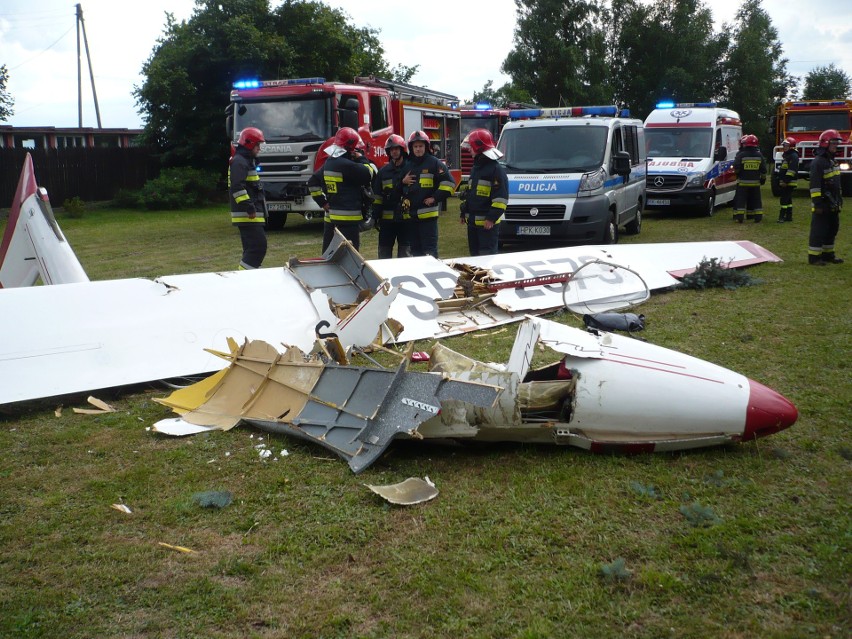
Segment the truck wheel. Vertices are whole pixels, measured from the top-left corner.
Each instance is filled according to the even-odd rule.
[[[286,223],[288,212],[278,211],[268,212],[268,216],[266,222],[266,229],[272,231],[277,231],[282,230]]]
[[[852,173],[845,173],[841,175],[841,185],[842,195],[847,196],[852,196]]]
[[[625,225],[625,231],[629,234],[634,235],[639,234],[641,230],[642,220],[642,203],[641,200],[638,204],[635,218]]]
[[[604,228],[603,244],[616,244],[618,241],[618,228],[616,223],[614,214],[611,214],[608,219]]]
[[[715,210],[715,199],[716,195],[714,190],[711,190],[707,202],[706,201],[704,212],[707,217],[713,217]]]

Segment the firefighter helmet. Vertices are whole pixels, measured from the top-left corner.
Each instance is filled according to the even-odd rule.
[[[819,137],[819,148],[827,148],[831,141],[839,143],[843,141],[840,135],[837,130],[833,129],[828,129],[823,132]]]
[[[247,127],[241,131],[238,141],[238,145],[242,146],[252,151],[259,144],[265,142],[265,139],[263,133],[259,128],[251,127]]]
[[[483,128],[479,128],[470,132],[466,138],[469,149],[473,155],[483,154],[492,159],[499,159],[503,154],[497,149],[491,132]]]
[[[395,147],[399,147],[405,155],[408,151],[405,139],[401,136],[396,134],[391,134],[388,138],[385,144],[385,151],[389,154],[390,150]]]
[[[354,149],[358,148],[359,143],[363,144],[363,141],[357,132],[353,129],[349,127],[342,127],[337,132],[333,140],[333,144],[337,147],[351,153]]]
[[[413,153],[413,144],[416,142],[423,142],[426,150],[426,155],[431,153],[430,143],[429,145],[430,140],[428,136],[424,131],[419,130],[413,132],[409,137],[408,141],[408,145],[409,151]]]
[[[787,145],[792,147],[796,147],[796,142],[794,138],[790,137],[786,137],[782,142],[782,145],[786,144]]]
[[[743,146],[748,147],[759,147],[759,141],[756,135],[752,134],[749,134],[742,137],[741,142]]]

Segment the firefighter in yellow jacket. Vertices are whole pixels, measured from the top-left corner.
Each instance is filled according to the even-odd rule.
[[[741,148],[734,160],[733,167],[738,179],[734,200],[734,221],[741,223],[746,219],[754,219],[755,224],[761,222],[763,217],[762,202],[760,187],[766,182],[766,162],[759,148],[758,138],[753,134],[743,136],[741,140]]]
[[[260,151],[260,144],[265,141],[261,129],[247,126],[240,134],[235,152],[229,162],[228,183],[231,206],[231,222],[239,229],[243,251],[239,269],[255,269],[260,267],[267,251],[267,241],[265,229],[265,204],[262,186],[258,175],[256,159]]]

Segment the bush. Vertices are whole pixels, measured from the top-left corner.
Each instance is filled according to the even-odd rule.
[[[186,167],[164,169],[156,179],[148,181],[140,191],[134,192],[123,191],[118,194],[116,200],[117,205],[132,208],[145,208],[149,210],[179,209],[192,208],[208,203],[215,191],[217,176],[212,172]]]
[[[66,198],[63,202],[63,206],[65,214],[68,218],[78,219],[82,218],[86,207],[85,202],[81,200],[79,196],[75,196],[72,198]]]
[[[747,272],[736,269],[730,269],[717,258],[703,258],[699,263],[695,271],[681,278],[681,285],[688,289],[701,289],[719,287],[730,290],[739,287],[759,283],[759,280],[753,279]]]

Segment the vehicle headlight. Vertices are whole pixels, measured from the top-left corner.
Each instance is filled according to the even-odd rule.
[[[694,173],[688,174],[688,177],[686,187],[699,187],[703,186],[704,182],[704,175],[702,171],[698,173]]]
[[[580,180],[579,191],[582,195],[582,191],[593,191],[602,188],[605,182],[606,173],[604,169],[602,168],[596,171],[584,174]]]
[[[848,171],[852,165],[851,166],[849,162],[844,162],[840,163],[838,168],[842,171]]]

